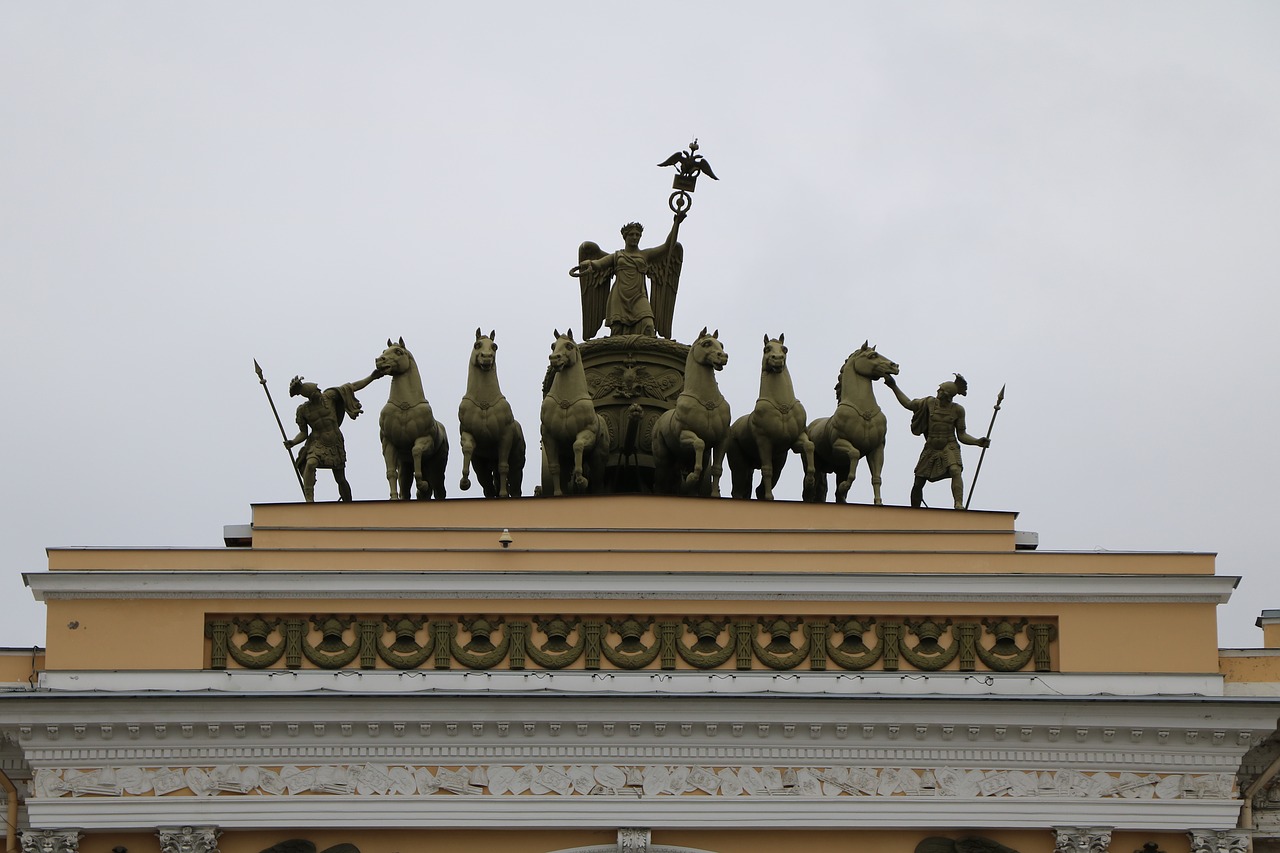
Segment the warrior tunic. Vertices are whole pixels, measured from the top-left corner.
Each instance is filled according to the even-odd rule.
[[[911,401],[911,407],[915,413],[912,424],[913,432],[925,434],[925,443],[914,473],[930,482],[934,482],[951,477],[950,467],[954,465],[962,469],[961,454],[957,433],[966,431],[963,407],[955,403],[943,407],[935,396]]]
[[[298,406],[296,420],[300,430],[309,430],[305,443],[298,457],[299,468],[305,468],[308,459],[314,459],[316,469],[345,469],[346,457],[344,439],[339,427],[344,414],[354,418],[362,413],[362,407],[354,395],[354,387],[349,383],[324,391],[318,400],[305,402]]]

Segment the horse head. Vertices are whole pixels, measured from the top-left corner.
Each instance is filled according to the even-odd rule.
[[[691,348],[689,358],[693,363],[719,371],[727,364],[728,356],[718,338],[718,329],[710,334],[705,326]]]
[[[411,352],[406,348],[402,336],[395,344],[388,338],[387,347],[375,360],[376,367],[382,375],[398,376],[408,373],[415,365],[415,361]]]
[[[780,334],[777,339],[772,339],[766,334],[764,338],[764,345],[761,368],[763,373],[780,373],[786,370],[788,349],[785,345],[785,334]]]
[[[846,359],[845,366],[858,374],[871,380],[882,379],[888,375],[897,375],[900,367],[890,359],[878,353],[876,347],[864,341],[863,345]]]
[[[552,345],[549,360],[551,366],[556,372],[561,372],[578,363],[580,355],[577,344],[574,340],[571,327],[563,335],[557,330],[553,331],[556,339]]]
[[[480,328],[476,328],[476,338],[472,353],[471,362],[472,366],[486,373],[494,368],[496,360],[496,353],[495,332],[491,331],[487,337],[483,335]]]

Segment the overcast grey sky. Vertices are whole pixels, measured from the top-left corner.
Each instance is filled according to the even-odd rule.
[[[1243,577],[1231,604],[1219,610],[1223,646],[1260,645],[1254,617],[1280,604],[1271,462],[1280,407],[1274,387],[1280,213],[1280,5],[1265,2],[1005,3],[514,3],[5,3],[0,6],[0,354],[9,377],[0,551],[0,646],[44,643],[43,614],[20,575],[44,569],[46,545],[219,545],[222,525],[249,521],[251,503],[297,500],[297,487],[251,365],[259,359],[289,425],[288,379],[298,372],[327,386],[366,376],[387,338],[403,336],[427,374],[427,394],[453,437],[450,494],[459,495],[456,410],[475,327],[498,330],[500,380],[529,436],[537,435],[539,387],[553,328],[580,327],[576,284],[566,274],[583,239],[618,248],[620,224],[639,218],[655,243],[666,230],[670,173],[653,165],[697,136],[721,181],[701,183],[681,235],[686,257],[674,328],[687,343],[703,325],[718,328],[731,360],[720,383],[736,414],[755,401],[761,335],[786,333],[797,392],[812,417],[830,414],[838,365],[865,337],[900,364],[903,390],[922,397],[957,370],[969,379],[970,432],[984,432],[1000,385],[1009,386],[973,506],[1014,511],[1045,549],[1218,551],[1218,573]],[[386,497],[376,415],[387,392],[383,382],[361,392],[368,415],[345,427],[356,499]],[[920,444],[904,412],[879,388],[890,421],[885,502],[905,505]],[[792,461],[778,494],[798,498],[800,467]],[[863,471],[851,498],[869,503],[871,484]],[[946,484],[934,484],[925,500],[945,507]],[[325,471],[317,493],[337,496]]]

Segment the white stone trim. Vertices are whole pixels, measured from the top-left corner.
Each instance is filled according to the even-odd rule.
[[[200,821],[216,824],[224,830],[261,828],[285,823],[317,829],[348,829],[356,819],[360,825],[387,828],[490,828],[497,823],[506,828],[613,828],[643,824],[675,828],[768,828],[780,825],[795,829],[916,827],[933,830],[977,825],[1044,830],[1048,818],[1081,826],[1113,826],[1117,829],[1185,832],[1188,826],[1227,829],[1234,827],[1240,809],[1238,800],[1195,800],[1172,802],[1133,799],[1099,800],[1068,798],[981,801],[932,797],[896,797],[835,801],[822,798],[777,797],[730,800],[686,797],[612,799],[586,802],[581,798],[538,798],[440,797],[371,798],[332,796],[281,798],[269,797],[216,797],[199,800]],[[96,829],[130,829],[189,821],[193,804],[191,798],[82,798],[32,799],[26,802],[33,825],[73,825]]]
[[[487,693],[551,695],[611,694],[673,696],[740,696],[763,695],[808,696],[895,696],[1002,697],[1189,696],[1220,697],[1223,693],[1223,677],[1218,674],[1117,674],[905,672],[843,672],[701,671],[465,670],[304,670],[150,671],[61,671],[41,673],[38,685],[43,692],[160,692],[174,694],[197,692],[249,694],[372,693],[413,694],[449,693],[466,695]]]
[[[584,583],[585,572],[552,572],[274,571],[175,570],[119,571],[95,570],[23,573],[36,600],[119,599],[382,599],[390,601],[413,599],[473,599],[503,601],[644,599],[649,600],[741,600],[864,602],[973,602],[985,606],[1040,602],[1134,603],[1227,603],[1239,579],[1231,576],[1194,575],[866,574],[742,572],[727,583],[724,573],[590,572],[590,583]]]

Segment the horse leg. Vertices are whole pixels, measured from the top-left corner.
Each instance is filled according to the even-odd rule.
[[[475,440],[471,433],[464,431],[460,431],[459,443],[463,454],[462,471],[461,477],[459,485],[461,490],[465,491],[471,488],[470,472],[472,458],[475,448]]]
[[[755,468],[742,450],[738,437],[732,433],[728,441],[728,462],[731,473],[731,497],[735,499],[749,499]]]
[[[760,462],[761,482],[757,495],[760,500],[774,500],[773,487],[776,481],[774,458],[772,443],[769,436],[762,430],[751,430],[756,446]]]
[[[723,461],[726,451],[725,443],[723,440],[718,444],[713,446],[711,450],[712,459],[710,470],[708,496],[720,497],[720,480],[722,475],[723,465]]]
[[[498,497],[505,498],[510,496],[509,485],[510,459],[515,437],[515,431],[514,427],[503,431],[499,441],[497,460],[498,482]]]
[[[383,445],[383,452],[386,469],[386,475],[390,491],[390,500],[397,500],[402,499],[398,484],[400,477],[400,469],[396,449],[392,443],[384,440]]]
[[[583,470],[583,460],[584,452],[593,448],[597,440],[597,433],[591,429],[584,429],[578,433],[573,443],[574,462],[573,483],[575,490],[580,493],[586,493],[590,484]],[[599,472],[593,472],[598,476]]]
[[[417,438],[412,446],[413,476],[417,491],[417,499],[428,499],[431,495],[431,485],[423,474],[423,461],[424,457],[429,460],[435,448],[435,442],[432,435],[424,435]]]
[[[882,442],[867,456],[868,466],[870,468],[873,491],[874,505],[882,505],[881,492],[882,479],[881,475],[884,459],[885,444]]]
[[[837,455],[845,455],[848,460],[847,476],[837,482],[836,493],[836,503],[846,503],[847,495],[856,476],[856,468],[861,455],[857,448],[849,440],[842,438],[838,438],[831,444]]]
[[[695,432],[688,429],[682,429],[679,434],[680,447],[686,452],[692,452],[694,461],[694,468],[685,478],[683,484],[685,491],[691,491],[697,487],[701,479],[704,466],[703,455],[705,447],[705,441]]]
[[[790,449],[801,456],[804,469],[804,494],[811,492],[814,487],[816,474],[815,467],[815,448],[807,433],[802,431]],[[882,444],[880,459],[883,463],[883,446]],[[877,468],[874,476],[878,477],[879,472]],[[873,483],[879,481],[873,479]]]
[[[560,497],[563,493],[561,478],[560,452],[556,441],[544,434],[543,442],[544,448],[543,454],[544,460],[544,465],[552,485],[552,494]]]

